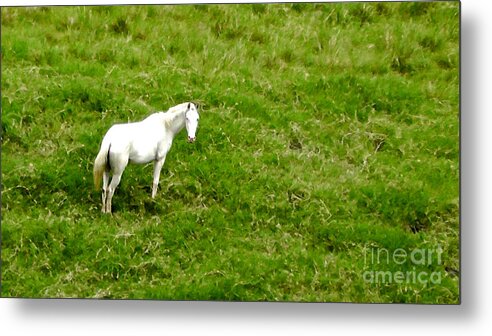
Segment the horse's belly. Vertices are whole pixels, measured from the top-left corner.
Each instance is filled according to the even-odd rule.
[[[163,141],[145,141],[147,140],[134,141],[131,149],[129,158],[131,162],[136,163],[146,163],[162,158],[168,151],[170,146],[165,144]]]
[[[130,156],[129,160],[131,163],[142,164],[148,163],[154,160],[155,160],[155,156],[151,156],[135,155],[134,156]]]
[[[156,159],[156,146],[147,147],[143,146],[139,146],[139,144],[138,143],[134,143],[130,152],[129,158],[130,162],[142,164],[147,163]]]

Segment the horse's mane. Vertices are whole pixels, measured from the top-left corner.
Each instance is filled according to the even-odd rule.
[[[186,103],[182,103],[170,108],[169,108],[167,112],[178,112],[178,110],[182,110],[185,109],[188,104],[190,104],[190,102],[184,102]]]
[[[177,117],[183,112],[186,111],[186,107],[188,103],[189,102],[187,102],[175,106],[170,108],[164,113],[165,117],[165,123],[166,127],[170,127],[174,122]]]

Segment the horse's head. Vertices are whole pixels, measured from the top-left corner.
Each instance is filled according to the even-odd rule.
[[[197,108],[195,104],[193,103],[188,103],[187,107],[187,111],[185,113],[185,124],[188,136],[188,142],[192,143],[193,142],[195,141],[195,136],[198,125],[199,116]]]

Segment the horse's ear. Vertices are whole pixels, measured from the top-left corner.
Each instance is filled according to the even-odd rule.
[[[188,103],[187,109],[188,111],[191,107],[191,103]]]

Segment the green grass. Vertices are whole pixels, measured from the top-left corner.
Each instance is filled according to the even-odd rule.
[[[2,297],[54,297],[195,300],[459,303],[459,2],[419,3],[373,3],[17,8],[2,8],[2,270]],[[151,200],[152,166],[128,166],[113,200],[114,215],[100,214],[100,194],[92,187],[92,164],[105,131],[114,123],[140,120],[151,113],[191,99],[201,104],[201,117],[196,143],[189,145],[184,134],[178,135],[164,165],[157,199]],[[366,250],[430,250],[442,248],[442,262],[434,258],[430,264],[368,263]],[[440,273],[441,283],[415,281],[370,283],[363,278],[365,270]]]

